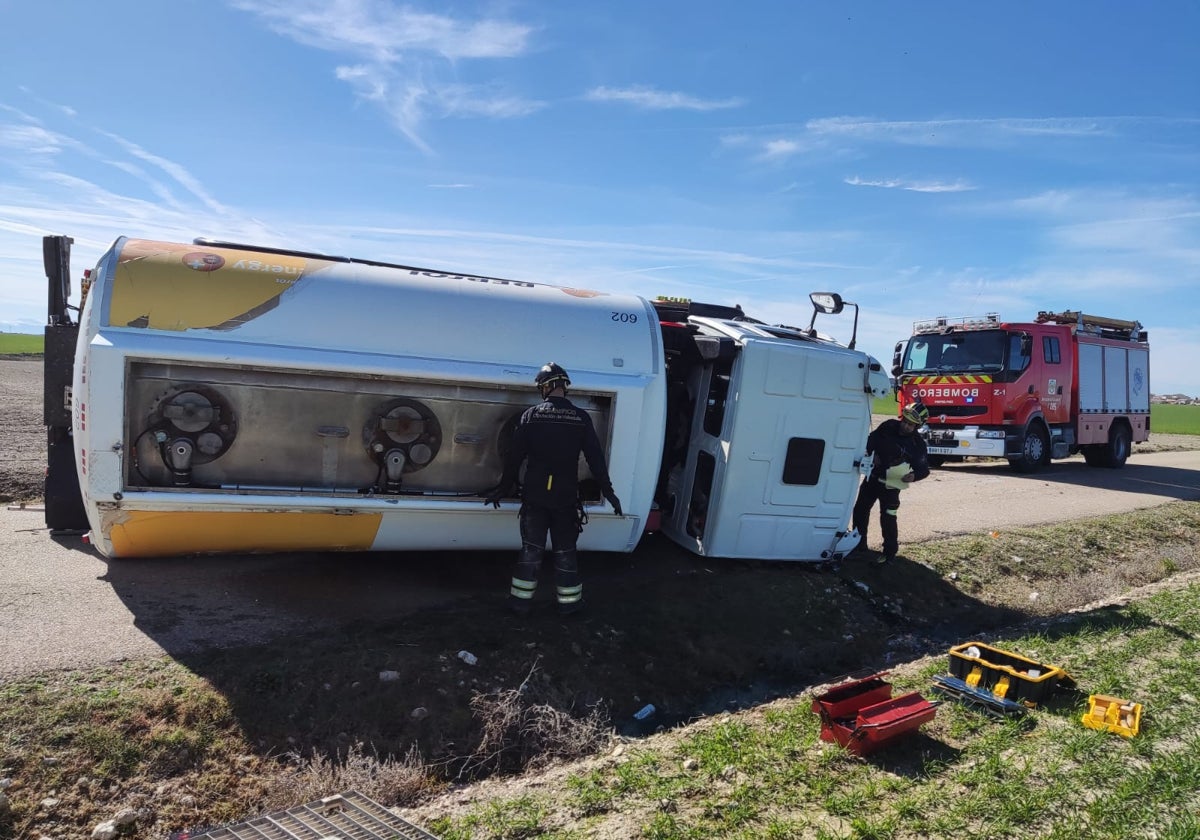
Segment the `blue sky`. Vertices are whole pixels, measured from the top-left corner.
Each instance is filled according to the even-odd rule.
[[[40,238],[48,232],[74,236],[76,277],[119,235],[188,241],[204,236],[598,289],[738,304],[762,321],[808,325],[810,290],[835,290],[860,305],[859,346],[890,364],[892,347],[920,318],[996,313],[1010,321],[1065,308],[1139,320],[1151,331],[1153,391],[1200,395],[1200,92],[1200,4],[1192,2],[747,2],[451,2],[403,4],[384,0],[49,0],[0,0],[0,330],[37,332],[46,317]],[[849,338],[848,321],[822,321],[838,338]]]

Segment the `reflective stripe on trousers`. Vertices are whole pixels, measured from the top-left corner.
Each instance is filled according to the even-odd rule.
[[[554,551],[557,602],[561,605],[576,604],[582,600],[582,593],[583,589],[578,570],[577,552],[574,550]]]
[[[527,602],[532,600],[536,591],[539,573],[543,555],[543,549],[533,545],[523,545],[513,572],[510,588],[510,597],[518,602]]]

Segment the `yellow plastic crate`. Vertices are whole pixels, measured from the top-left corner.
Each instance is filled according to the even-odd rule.
[[[1039,662],[1009,651],[994,647],[982,642],[972,641],[951,647],[949,653],[949,668],[952,676],[966,683],[971,689],[1032,708],[1047,702],[1055,691],[1073,686],[1074,682],[1064,670],[1056,666]]]
[[[1142,704],[1106,695],[1089,695],[1089,710],[1080,718],[1086,727],[1113,732],[1126,737],[1133,737],[1139,733]]]

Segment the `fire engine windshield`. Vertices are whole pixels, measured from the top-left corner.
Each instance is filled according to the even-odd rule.
[[[907,374],[958,372],[999,372],[1005,369],[1005,354],[1008,344],[1006,333],[998,330],[984,330],[914,336],[909,342],[903,358],[902,371]]]

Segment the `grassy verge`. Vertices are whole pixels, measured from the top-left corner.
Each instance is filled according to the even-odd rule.
[[[0,681],[0,779],[9,779],[0,808],[0,837],[81,836],[125,808],[136,813],[124,837],[160,837],[184,828],[225,823],[354,788],[384,803],[415,808],[409,818],[446,838],[727,837],[911,838],[928,836],[1195,837],[1200,775],[1200,679],[1196,672],[1200,587],[1166,580],[1199,568],[1200,505],[1178,502],[1125,515],[911,545],[894,568],[846,567],[836,573],[704,562],[654,581],[613,582],[597,603],[630,608],[585,624],[505,623],[490,606],[381,627],[354,627],[263,646]],[[863,761],[819,740],[819,722],[809,708],[813,687],[857,667],[892,668],[897,691],[928,691],[932,675],[945,672],[947,645],[976,638],[1067,669],[1085,691],[1113,694],[1146,703],[1145,731],[1132,741],[1079,726],[1083,697],[1067,697],[1019,723],[998,721],[948,702],[912,741]],[[613,738],[633,711],[652,698],[660,710],[656,720],[701,722],[642,737]],[[1164,592],[1128,605],[1069,612],[1075,606],[1164,580]],[[714,708],[705,697],[726,687],[771,682],[786,689]],[[592,756],[560,782],[523,783],[520,772]],[[511,794],[474,793],[455,784],[484,777],[523,785]],[[468,668],[454,654],[466,636],[481,662]],[[669,613],[671,601],[685,600],[686,611]],[[401,678],[381,681],[382,667]]]
[[[1187,405],[1157,404],[1151,406],[1151,433],[1170,434],[1200,434],[1200,405]]]
[[[917,734],[865,759],[822,741],[809,694],[782,700],[746,713],[703,722],[679,737],[661,738],[612,755],[595,767],[570,774],[558,789],[530,792],[488,802],[459,817],[435,819],[431,828],[446,840],[531,837],[570,838],[622,836],[652,838],[911,838],[972,836],[1070,838],[1195,838],[1200,834],[1200,677],[1194,664],[1200,656],[1200,585],[1159,593],[1137,604],[1073,615],[1028,632],[1006,634],[991,643],[1068,669],[1084,692],[1064,692],[1023,719],[999,719],[954,702],[943,702],[935,719]],[[1087,692],[1118,695],[1147,705],[1140,732],[1133,740],[1081,726]],[[946,657],[932,657],[904,666],[890,676],[897,692],[929,692],[931,677],[948,672]]]
[[[44,353],[44,336],[40,335],[17,334],[13,333],[0,333],[0,355],[35,355]]]
[[[1179,405],[1155,403],[1151,405],[1151,437],[1155,434],[1181,434],[1200,435],[1200,405]],[[872,414],[887,417],[895,417],[898,412],[898,405],[893,395],[875,399],[872,405]]]

